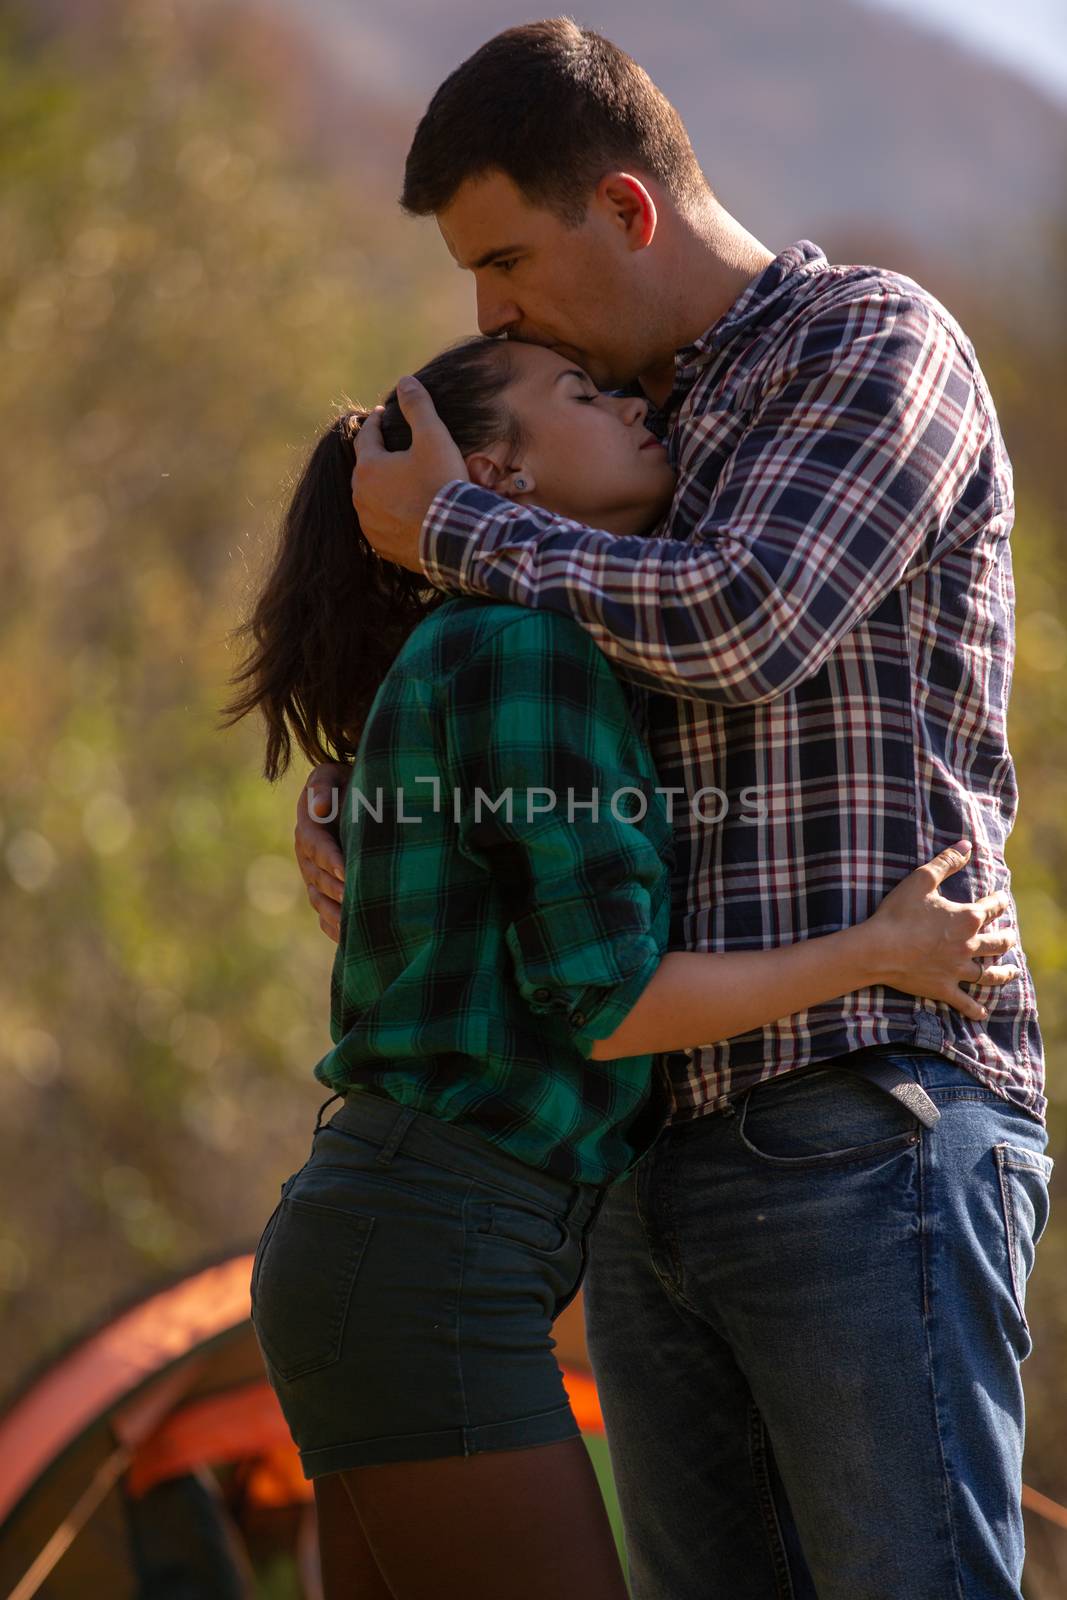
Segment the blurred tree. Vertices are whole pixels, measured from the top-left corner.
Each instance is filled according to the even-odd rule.
[[[26,1135],[8,1142],[0,1207],[0,1316],[8,1331],[6,1371],[12,1377],[116,1293],[180,1263],[254,1240],[282,1179],[305,1158],[310,1114],[322,1097],[309,1068],[328,1045],[328,983],[333,951],[307,907],[291,855],[297,774],[274,790],[259,777],[262,743],[252,722],[221,736],[213,726],[233,664],[226,641],[267,554],[289,476],[345,391],[365,401],[460,330],[469,308],[427,231],[403,219],[381,186],[364,190],[356,163],[316,163],[300,145],[296,84],[310,69],[288,37],[245,15],[178,24],[164,5],[120,6],[105,37],[74,29],[53,37],[7,14],[0,35],[0,451],[0,614],[3,624],[0,699],[5,761],[1,833],[6,954],[1,979],[4,1125]]]

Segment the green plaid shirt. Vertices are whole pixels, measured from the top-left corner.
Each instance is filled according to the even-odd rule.
[[[479,1133],[518,1159],[572,1181],[608,1183],[623,1175],[649,1148],[670,1113],[665,1062],[652,1054],[593,1062],[592,1041],[608,1036],[631,1009],[659,964],[669,933],[673,836],[642,730],[643,692],[617,679],[603,654],[573,619],[477,598],[458,597],[440,604],[409,636],[374,698],[339,815],[346,870],[339,941],[331,981],[331,1049],[313,1068],[316,1079],[336,1090],[372,1085],[398,1102]]]

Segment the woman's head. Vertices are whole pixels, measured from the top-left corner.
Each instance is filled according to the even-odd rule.
[[[314,445],[288,502],[274,558],[248,618],[234,632],[255,642],[231,683],[245,686],[221,709],[225,728],[259,707],[268,725],[264,773],[272,781],[289,768],[292,735],[310,761],[353,760],[366,714],[384,676],[415,625],[451,596],[430,586],[423,576],[379,557],[362,532],[352,501],[353,443],[367,411],[353,406],[341,412]],[[504,495],[622,534],[648,530],[668,506],[675,481],[662,447],[643,448],[653,437],[643,425],[647,403],[599,395],[586,375],[552,351],[536,346],[477,337],[443,352],[416,372],[464,457],[471,479]],[[382,436],[387,450],[407,449],[412,436],[393,390],[383,403]]]
[[[515,426],[512,435],[469,450],[458,439],[471,479],[523,504],[534,505],[613,533],[634,535],[648,532],[670,505],[675,479],[665,451],[645,425],[649,405],[644,399],[601,394],[582,367],[542,345],[505,341],[502,346],[510,378],[499,399]]]
[[[473,481],[519,503],[536,506],[617,534],[645,534],[669,507],[675,480],[664,450],[645,425],[649,402],[639,397],[619,397],[599,392],[587,373],[571,360],[541,345],[478,337],[443,352],[415,374],[433,398],[437,412],[457,444]],[[382,434],[387,450],[404,450],[411,444],[411,433],[393,389],[383,405]],[[353,438],[366,413],[356,411],[340,418],[337,426]]]

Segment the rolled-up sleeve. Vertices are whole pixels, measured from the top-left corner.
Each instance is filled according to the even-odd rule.
[[[519,992],[534,1014],[565,1017],[574,1045],[588,1058],[595,1040],[609,1036],[632,1008],[657,968],[666,944],[673,849],[671,826],[656,787],[657,775],[618,680],[600,652],[574,622],[550,612],[524,612],[517,608],[515,619],[496,628],[443,682],[438,693],[461,850],[498,877],[508,910],[504,937]]]

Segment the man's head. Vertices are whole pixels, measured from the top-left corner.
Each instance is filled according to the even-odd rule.
[[[475,273],[481,330],[548,345],[579,361],[600,385],[628,383],[663,356],[669,305],[670,240],[677,227],[697,230],[714,201],[678,114],[637,63],[607,40],[565,18],[511,28],[486,43],[443,82],[419,124],[407,160],[401,205],[413,215],[434,215],[457,264]]]

